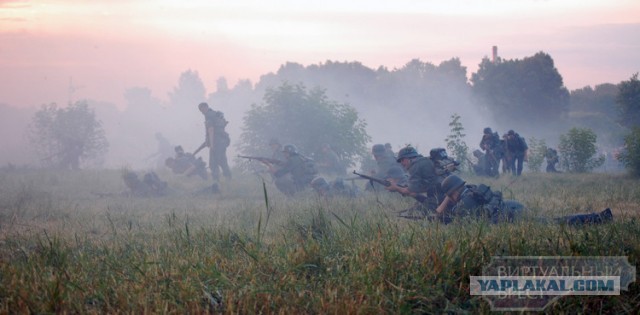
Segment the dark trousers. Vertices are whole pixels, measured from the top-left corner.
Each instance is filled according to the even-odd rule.
[[[524,157],[524,153],[513,153],[510,159],[508,167],[507,167],[512,174],[519,176],[521,175],[523,168]]]
[[[612,220],[613,216],[611,210],[609,208],[597,213],[581,214],[571,215],[558,218],[554,219],[558,223],[563,223],[569,225],[599,224],[607,222]]]
[[[212,178],[214,182],[219,182],[219,177],[220,169],[222,169],[223,174],[226,179],[231,179],[231,174],[227,159],[226,152],[226,147],[217,147],[213,146],[215,147],[209,149],[209,166],[211,170]]]

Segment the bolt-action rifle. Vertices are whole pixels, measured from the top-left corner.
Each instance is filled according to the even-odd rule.
[[[353,174],[357,175],[372,182],[375,182],[387,187],[391,186],[391,182],[388,180],[358,173],[354,169]],[[426,201],[427,197],[423,195],[419,194],[415,194],[417,195],[413,196],[418,202],[422,203]],[[407,187],[409,186],[405,185],[399,184],[398,187]]]
[[[195,150],[192,155],[194,156],[207,146],[207,141],[204,141],[202,145]]]
[[[445,158],[447,159],[442,159],[434,162],[435,166],[436,164],[436,170],[435,168],[436,175],[441,176],[447,176],[452,174],[453,172],[458,171],[458,167],[460,164],[459,162],[449,158]]]
[[[251,160],[255,160],[265,164],[280,165],[284,162],[283,161],[276,159],[268,158],[266,157],[250,156],[237,155],[237,157],[242,158],[249,159],[251,162]]]

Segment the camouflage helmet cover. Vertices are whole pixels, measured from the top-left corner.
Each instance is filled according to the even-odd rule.
[[[406,147],[401,149],[398,154],[397,161],[398,162],[405,158],[414,158],[419,156],[419,155],[415,149],[416,148],[410,147],[412,146],[408,146]]]
[[[450,175],[443,180],[441,184],[442,191],[446,194],[445,195],[449,196],[457,189],[461,187],[465,184],[465,181],[460,178],[459,176],[455,175]]]

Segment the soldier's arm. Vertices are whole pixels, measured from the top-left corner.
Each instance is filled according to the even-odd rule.
[[[388,186],[384,188],[388,190],[389,191],[395,191],[400,193],[405,196],[410,196],[414,197],[416,194],[416,193],[411,191],[408,187],[402,187],[397,185],[395,181],[389,181],[391,184]]]
[[[452,199],[451,199],[447,196],[446,195],[444,199],[436,209],[436,212],[439,214],[443,214],[449,206],[453,201]]]

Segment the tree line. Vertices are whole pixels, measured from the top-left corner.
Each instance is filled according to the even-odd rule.
[[[280,106],[276,91],[300,98],[292,106],[303,105],[304,101],[327,105],[333,113],[326,117],[350,121],[336,124],[348,128],[356,128],[355,137],[339,145],[345,158],[350,157],[358,150],[360,155],[366,143],[379,136],[368,134],[364,126],[387,124],[396,125],[400,122],[405,126],[422,126],[434,121],[447,121],[453,112],[474,116],[478,114],[481,122],[492,122],[499,126],[515,125],[527,132],[543,128],[540,137],[551,137],[575,127],[589,127],[610,147],[627,146],[633,137],[625,137],[639,124],[638,85],[637,73],[628,80],[617,84],[609,83],[568,91],[550,55],[540,52],[528,58],[507,60],[500,58],[494,60],[482,59],[477,72],[471,74],[468,81],[466,69],[456,57],[436,65],[415,59],[397,69],[371,69],[358,62],[328,62],[306,66],[291,62],[283,65],[276,72],[263,75],[256,84],[243,79],[231,88],[223,77],[216,82],[216,90],[208,95],[204,84],[196,71],[189,70],[181,74],[177,85],[168,95],[168,103],[152,98],[149,89],[137,87],[125,91],[127,110],[132,112],[144,108],[155,110],[166,108],[193,111],[193,106],[204,99],[212,104],[226,104],[246,110],[240,119],[244,124],[238,128],[242,134],[237,136],[243,140],[237,149],[247,150],[249,141],[262,141],[258,124],[247,126],[250,121],[259,121],[259,112],[269,106]],[[277,125],[290,126],[296,125],[311,126],[303,120],[306,116],[304,112],[293,118],[265,112],[265,119],[280,121]],[[336,136],[327,136],[313,141],[334,142],[342,139]],[[620,157],[624,160],[634,161],[625,154]],[[334,126],[330,126],[331,130],[339,130]],[[357,149],[345,149],[351,146]]]

